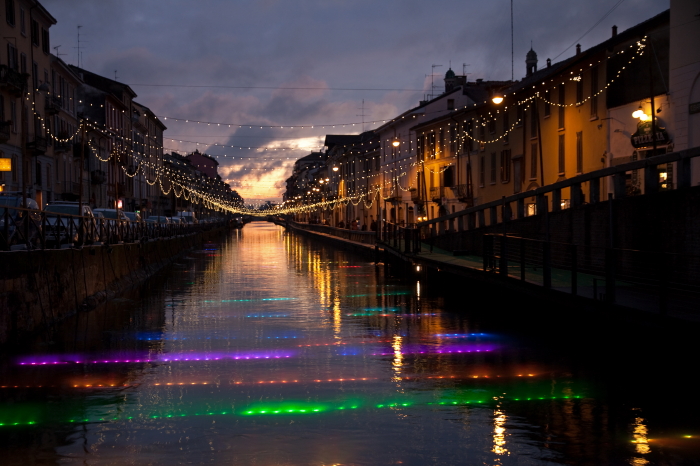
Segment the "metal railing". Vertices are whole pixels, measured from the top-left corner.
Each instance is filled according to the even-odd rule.
[[[160,224],[68,215],[0,205],[0,250],[56,249],[86,245],[128,243],[139,242],[188,234],[212,229],[218,226],[225,226],[226,222],[214,222],[194,224]]]
[[[606,248],[538,240],[514,236],[485,234],[483,246],[483,270],[535,284],[543,287],[614,304],[618,304],[637,309],[673,314],[696,310],[700,292],[700,255],[678,254],[615,248]]]
[[[527,216],[525,200],[535,197],[535,216],[562,210],[562,191],[568,189],[571,197],[565,205],[572,208],[580,207],[585,203],[595,203],[603,201],[601,191],[608,179],[612,179],[612,194],[614,199],[621,199],[628,195],[626,185],[626,172],[640,170],[644,172],[644,183],[645,193],[653,193],[660,190],[658,166],[675,164],[677,189],[691,187],[691,159],[700,156],[700,148],[696,147],[692,149],[661,155],[602,169],[577,176],[532,190],[523,192],[465,209],[461,211],[442,216],[420,223],[421,228],[436,230],[431,235],[436,236],[452,230],[461,231],[499,224],[505,220],[519,219]],[[587,193],[582,189],[587,182]],[[457,221],[457,228],[451,228]],[[431,198],[435,198],[433,194],[431,187]]]

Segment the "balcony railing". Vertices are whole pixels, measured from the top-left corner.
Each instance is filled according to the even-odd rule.
[[[54,95],[46,96],[45,106],[46,113],[50,115],[55,115],[61,110],[62,106],[62,99]]]
[[[35,136],[33,140],[29,141],[27,144],[27,149],[31,151],[36,155],[44,154],[47,150],[48,142],[46,137],[39,136]]]
[[[94,185],[98,185],[106,183],[107,177],[106,173],[102,170],[93,170],[91,173],[91,183]]]
[[[0,65],[0,87],[5,89],[15,96],[17,97],[21,97],[26,87],[27,81],[29,75],[21,73],[5,65]]]
[[[431,187],[430,190],[430,199],[436,202],[440,201],[445,195],[444,191],[444,187]]]
[[[6,121],[4,122],[0,122],[0,142],[7,142],[9,139],[11,135],[11,130],[12,122],[10,121]]]
[[[469,189],[469,185],[465,184],[454,186],[453,191],[460,202],[467,204],[467,208],[473,206],[473,196]]]
[[[411,190],[410,188],[411,201],[417,204],[419,203],[423,203],[424,201],[421,190],[420,190],[416,188],[412,188]]]
[[[56,140],[55,142],[54,140],[54,152],[56,153],[67,152],[71,150],[73,145],[74,144],[70,141],[60,141]]]

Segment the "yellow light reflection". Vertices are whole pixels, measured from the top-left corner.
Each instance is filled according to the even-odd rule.
[[[635,452],[640,455],[645,455],[651,452],[649,445],[648,431],[647,427],[644,423],[644,419],[640,417],[637,417],[633,426],[633,438],[632,443],[635,444]],[[637,466],[647,465],[650,462],[643,457],[634,457],[630,459],[630,464]]]
[[[417,281],[416,288],[416,294],[418,299],[420,299],[420,290],[421,292],[420,285],[420,281]]]
[[[500,407],[494,410],[494,419],[493,452],[498,455],[509,455],[509,451],[505,448],[506,442],[505,435],[506,437],[506,430],[505,425],[507,418],[505,413]]]
[[[403,364],[402,343],[402,336],[395,335],[393,338],[392,346],[394,350],[394,358],[392,362],[392,365],[395,372],[394,376],[392,380],[396,382],[402,381],[401,372]]]

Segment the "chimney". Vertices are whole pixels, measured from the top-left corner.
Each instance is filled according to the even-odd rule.
[[[614,25],[612,27],[612,37],[615,37],[617,34],[617,27],[618,26]]]
[[[581,46],[582,45],[578,44],[576,46],[576,55],[580,55],[581,51]]]
[[[549,57],[547,60],[547,68],[551,67],[551,60]]]

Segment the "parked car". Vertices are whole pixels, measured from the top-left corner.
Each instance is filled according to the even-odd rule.
[[[115,242],[128,240],[130,233],[130,222],[124,211],[120,209],[97,208],[93,210],[93,213],[98,212],[104,215],[105,220],[97,222],[100,228],[100,235],[101,239],[111,242]]]
[[[169,225],[170,221],[168,217],[162,216],[149,216],[146,220],[145,222],[151,224],[165,225]]]
[[[5,193],[0,193],[0,241],[4,247],[8,248],[13,245],[20,244],[36,247],[40,244],[41,228],[41,215],[40,208],[35,200],[28,198],[22,199],[21,193],[17,192],[7,192]],[[32,210],[24,210],[26,204],[26,209]]]
[[[129,221],[134,222],[141,222],[141,217],[139,213],[137,212],[124,212],[124,213],[129,220]]]
[[[82,210],[79,210],[78,202],[56,201],[48,204],[44,210],[45,214],[46,229],[44,237],[47,242],[56,244],[69,243],[92,242],[96,241],[99,237],[96,221],[91,208],[86,204],[82,204]]]
[[[198,221],[196,217],[194,212],[178,212],[176,217],[182,218],[185,223],[190,224],[194,224],[198,223]]]

